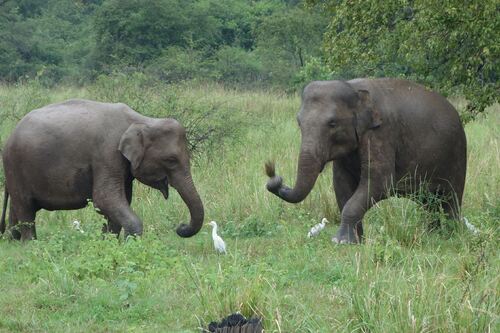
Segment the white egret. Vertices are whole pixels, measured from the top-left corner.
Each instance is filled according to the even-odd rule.
[[[214,246],[217,252],[220,253],[226,254],[226,248],[224,240],[217,234],[217,225],[215,221],[212,221],[208,224],[211,225],[213,227],[212,232],[212,237],[214,244]]]
[[[326,223],[330,222],[325,218],[323,218],[321,222],[313,226],[310,230],[307,235],[308,237],[309,238],[317,236],[325,227]]]
[[[462,219],[464,223],[469,230],[470,231],[474,234],[477,234],[479,232],[477,228],[471,223],[470,223],[466,217],[462,217]]]
[[[78,220],[74,220],[73,222],[73,226],[74,228],[82,233],[84,233],[84,232],[80,227],[80,222]]]

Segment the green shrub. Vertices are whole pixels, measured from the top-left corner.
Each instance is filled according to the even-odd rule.
[[[216,51],[215,58],[211,63],[212,69],[210,76],[216,80],[226,82],[230,84],[235,83],[245,86],[250,86],[261,79],[261,73],[262,71],[260,62],[253,52],[250,52],[238,47],[225,46]]]
[[[162,81],[169,83],[190,80],[196,78],[207,79],[206,67],[202,60],[202,55],[200,51],[173,46],[164,50],[161,55],[149,64],[146,68],[145,72]]]

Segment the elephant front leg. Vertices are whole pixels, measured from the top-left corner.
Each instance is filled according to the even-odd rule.
[[[118,237],[121,231],[122,227],[119,223],[117,223],[112,220],[108,218],[107,217],[107,222],[103,224],[102,231],[103,233],[107,233],[110,232],[114,234]]]
[[[345,160],[333,161],[333,186],[337,203],[339,210],[341,213],[348,200],[352,197],[355,192],[359,182],[360,173],[359,168],[359,160],[357,165],[354,163],[348,164]]]
[[[103,233],[107,233],[110,232],[114,234],[118,237],[122,229],[122,225],[107,217],[106,218],[107,222],[103,224],[102,231]],[[125,187],[125,194],[128,205],[130,206],[132,199],[132,181],[131,179],[126,182]]]
[[[372,177],[363,178],[354,193],[345,204],[341,212],[341,224],[337,233],[331,240],[335,243],[341,244],[352,243],[360,243],[363,238],[363,233],[362,220],[366,212],[377,202],[387,197],[390,184],[391,173],[389,169],[386,173],[382,170],[373,170]]]
[[[341,244],[352,243],[361,243],[363,234],[362,220],[365,213],[371,206],[368,194],[363,188],[358,188],[352,197],[347,202],[341,212],[341,224],[337,233],[331,240],[335,243]]]
[[[142,235],[143,230],[143,226],[142,222],[132,210],[129,203],[130,201],[126,194],[121,182],[116,182],[121,185],[114,186],[110,185],[106,186],[99,186],[99,184],[95,184],[93,194],[93,198],[94,204],[106,218],[109,226],[108,230],[114,233],[119,233],[122,227],[125,231],[125,238],[129,235]]]
[[[121,200],[115,201],[111,199],[105,200],[94,199],[94,204],[103,214],[108,220],[111,227],[109,230],[115,233],[118,233],[122,226],[125,231],[125,237],[132,235],[142,235],[143,229],[143,225],[141,220],[136,215],[125,200]]]

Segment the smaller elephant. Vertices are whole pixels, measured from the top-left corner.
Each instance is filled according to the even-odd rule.
[[[466,137],[457,112],[444,97],[417,84],[404,80],[385,78],[381,79],[358,79],[347,81],[319,81],[310,83],[303,91],[301,108],[297,118],[302,136],[296,183],[293,189],[284,185],[281,177],[276,175],[273,163],[265,166],[269,178],[266,189],[285,201],[295,203],[302,201],[312,189],[318,176],[327,162],[333,161],[333,184],[337,202],[341,215],[340,229],[332,240],[337,243],[358,243],[363,235],[362,220],[365,213],[372,205],[394,193],[406,195],[425,190],[439,197],[444,212],[451,218],[459,219],[466,172]]]
[[[6,181],[3,210],[0,222],[0,231],[4,234],[7,203],[10,194],[9,230],[14,239],[28,240],[36,238],[35,220],[36,212],[41,209],[52,210],[80,209],[86,206],[89,198],[106,218],[108,222],[102,229],[118,235],[123,227],[126,235],[142,235],[143,223],[131,209],[132,185],[134,179],[160,191],[167,200],[169,193],[169,184],[176,189],[189,209],[191,217],[189,225],[181,224],[177,229],[177,234],[182,237],[191,237],[201,229],[204,218],[204,207],[193,182],[190,169],[190,160],[185,129],[174,119],[156,119],[143,116],[124,104],[103,103],[86,100],[70,100],[62,103],[49,105],[31,112],[22,119],[7,140],[3,154],[3,162]]]

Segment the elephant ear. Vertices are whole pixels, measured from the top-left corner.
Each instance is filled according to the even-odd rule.
[[[365,125],[370,129],[379,127],[382,123],[382,119],[377,109],[373,104],[369,91],[365,90],[359,90],[357,91],[360,101],[362,110],[367,112],[369,116],[365,121]]]
[[[132,124],[124,133],[121,138],[118,149],[122,154],[125,157],[130,161],[133,170],[137,169],[141,163],[144,157],[144,142],[143,131],[146,125],[140,124]]]

